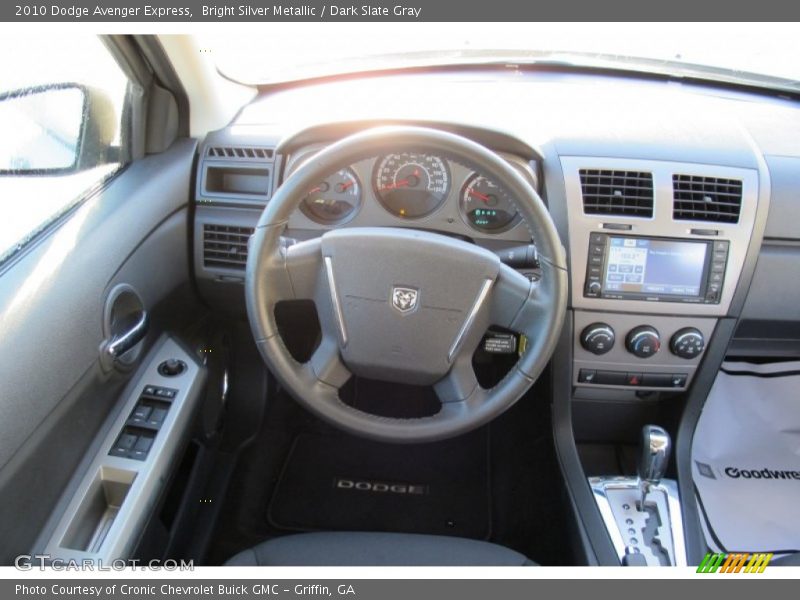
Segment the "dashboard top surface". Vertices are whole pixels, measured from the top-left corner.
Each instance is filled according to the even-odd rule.
[[[646,80],[616,76],[580,75],[564,73],[522,73],[511,70],[507,73],[472,72],[452,74],[406,74],[330,82],[288,89],[261,98],[244,108],[234,124],[239,132],[260,135],[267,131],[285,140],[303,130],[326,123],[368,122],[384,120],[458,124],[506,134],[536,149],[550,144],[560,156],[572,155],[671,160],[753,168],[758,164],[753,152],[754,142],[765,154],[800,155],[800,116],[796,101],[675,81]]]

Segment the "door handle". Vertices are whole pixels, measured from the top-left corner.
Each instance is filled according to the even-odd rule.
[[[107,342],[105,349],[106,356],[115,362],[119,358],[134,347],[145,338],[149,327],[149,316],[146,310],[142,310],[138,320],[127,330],[116,335]]]

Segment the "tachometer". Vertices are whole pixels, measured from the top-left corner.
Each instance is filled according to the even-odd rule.
[[[490,233],[498,233],[511,228],[519,219],[519,214],[510,196],[503,188],[487,177],[475,173],[467,181],[462,192],[460,206],[462,215],[469,225],[478,230]]]
[[[378,199],[385,209],[397,217],[411,219],[427,216],[440,207],[448,195],[450,187],[450,175],[445,161],[438,156],[415,152],[401,152],[387,155],[377,161],[373,177],[375,190]]]
[[[311,189],[302,202],[300,207],[304,214],[314,221],[323,224],[339,224],[350,220],[356,213],[361,203],[362,193],[361,186],[357,177],[351,169],[345,168],[328,177]]]

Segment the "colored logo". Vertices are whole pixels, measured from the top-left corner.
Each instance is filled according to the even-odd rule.
[[[707,553],[697,569],[696,573],[763,573],[770,561],[773,555],[772,553]]]

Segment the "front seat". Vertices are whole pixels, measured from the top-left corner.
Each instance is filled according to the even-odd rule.
[[[293,535],[272,539],[239,553],[227,561],[227,566],[530,566],[535,564],[523,555],[504,547],[489,543],[461,538],[427,535],[388,533],[351,532],[321,532]]]

